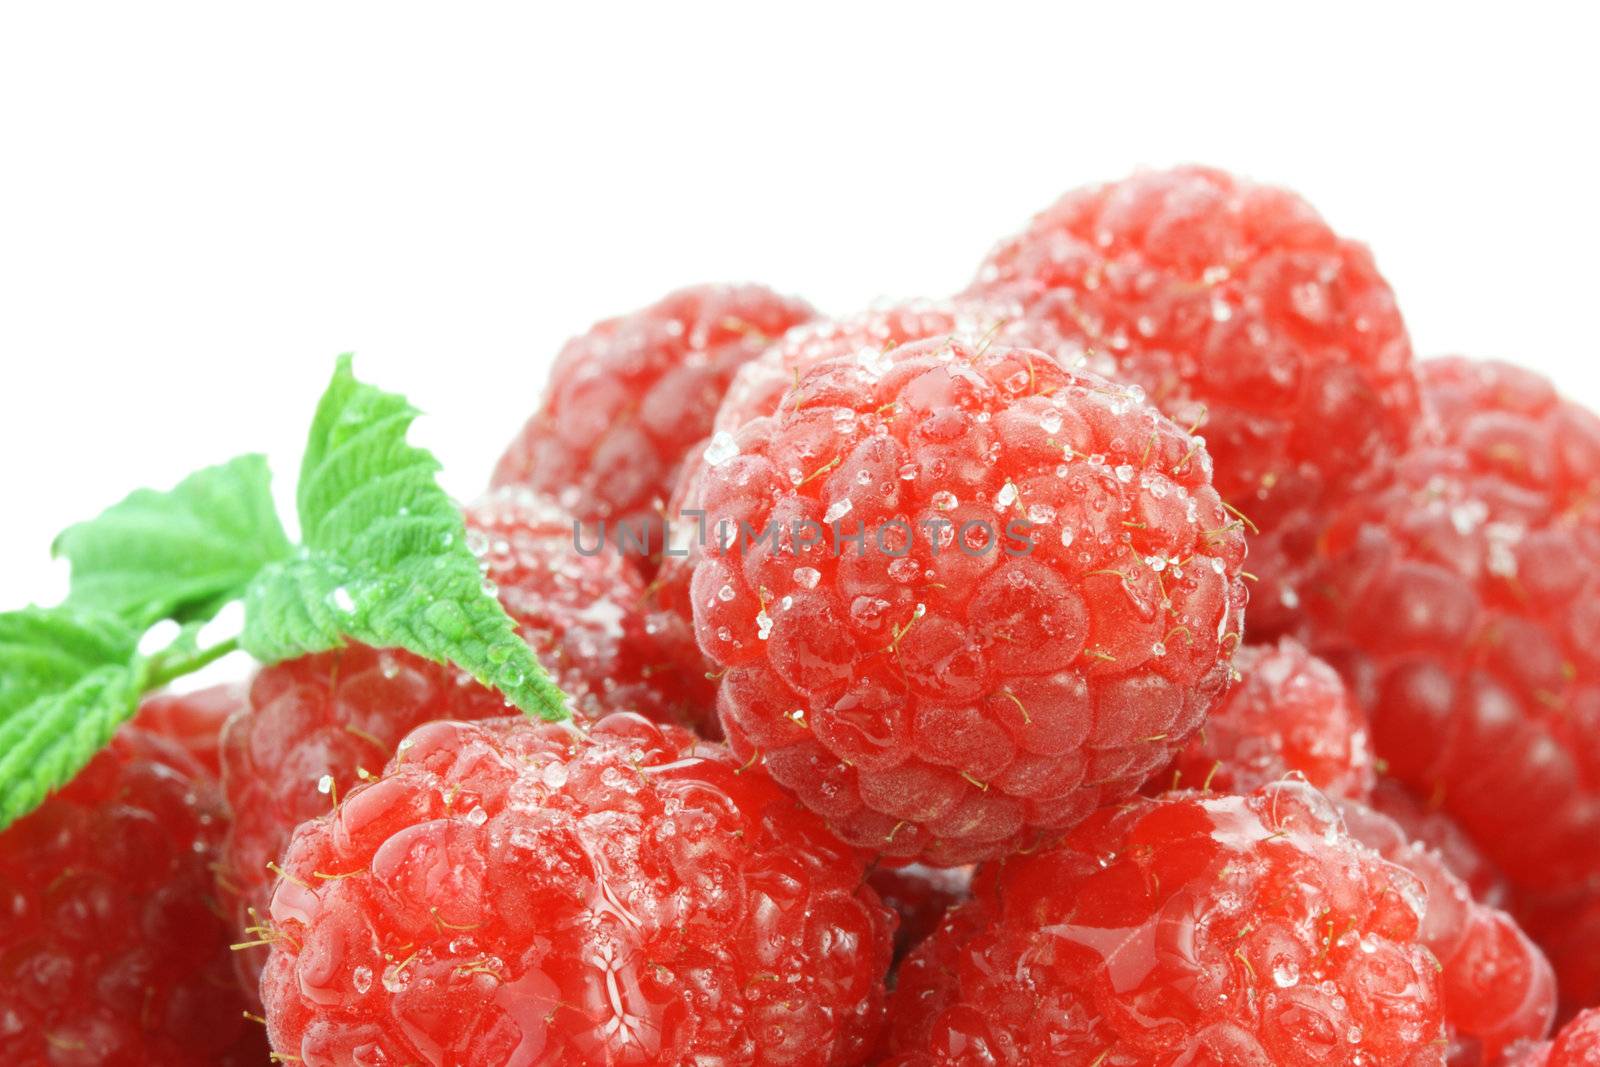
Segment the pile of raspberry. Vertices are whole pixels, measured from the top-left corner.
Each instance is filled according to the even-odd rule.
[[[992,251],[964,292],[826,316],[761,286],[695,286],[596,325],[560,351],[536,408],[464,520],[486,580],[571,705],[567,723],[531,723],[465,675],[398,650],[353,646],[260,668],[234,686],[155,697],[81,778],[0,837],[0,1051],[21,1064],[267,1063],[304,1065],[934,1067],[1578,1067],[1600,1059],[1600,419],[1527,370],[1462,358],[1414,360],[1396,298],[1365,247],[1338,234],[1295,194],[1204,167],[1176,167],[1071,191]]]

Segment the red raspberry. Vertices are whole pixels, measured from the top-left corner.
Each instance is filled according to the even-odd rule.
[[[1600,1009],[1591,1009],[1580,1014],[1565,1026],[1552,1042],[1530,1043],[1516,1047],[1501,1063],[1501,1067],[1600,1067]]]
[[[1407,441],[1419,413],[1410,346],[1393,294],[1364,246],[1337,236],[1305,201],[1286,190],[1250,183],[1216,170],[1191,166],[1137,174],[1126,180],[1072,191],[1034,219],[1026,231],[1001,243],[983,265],[972,293],[1014,296],[1064,334],[1079,334],[1117,367],[1118,379],[1141,385],[1155,404],[1182,426],[1201,424],[1217,468],[1217,490],[1258,522],[1262,535],[1251,540],[1251,569],[1263,578],[1252,598],[1252,637],[1274,636],[1294,621],[1299,598],[1298,573],[1333,502],[1353,489],[1368,470]]]
[[[211,867],[225,822],[215,783],[179,746],[134,727],[124,727],[69,785],[0,836],[0,1055],[4,1063],[72,1067],[142,1067],[147,1064],[210,1067],[260,1041],[259,1029],[243,1019],[244,1002],[230,975],[229,928],[217,911]]]
[[[1278,782],[1247,796],[1175,793],[1102,809],[1052,848],[980,868],[972,898],[902,965],[891,1004],[890,1067],[951,1067],[1059,1064],[1146,1067],[1186,1064],[1292,1067],[1345,1063],[1414,1067],[1443,1063],[1442,997],[1437,964],[1422,942],[1423,890],[1412,875],[1349,839],[1329,802],[1307,784]]]
[[[894,935],[895,959],[899,960],[937,928],[948,909],[967,898],[973,867],[942,869],[913,864],[900,867],[877,866],[869,873],[868,884],[876,891],[883,903],[893,910],[899,921]]]
[[[159,693],[148,698],[141,704],[136,722],[139,728],[163,737],[179,745],[214,778],[220,775],[220,750],[222,729],[228,718],[246,705],[248,687],[234,683],[214,686],[187,694]]]
[[[452,670],[405,653],[354,646],[262,669],[251,687],[247,709],[229,722],[225,736],[224,783],[235,820],[226,845],[227,886],[236,896],[246,928],[257,925],[250,912],[263,913],[275,877],[267,866],[279,859],[297,824],[323,813],[367,773],[381,769],[402,737],[424,722],[445,718],[469,720],[506,715],[504,699]],[[569,516],[524,490],[500,490],[467,511],[468,537],[503,605],[580,715],[595,719],[615,710],[633,710],[662,721],[679,718],[708,722],[713,692],[702,671],[677,665],[698,654],[681,619],[642,609],[643,580],[613,548],[580,556]],[[241,979],[253,989],[265,952],[241,955]]]
[[[589,332],[568,342],[557,358],[543,402],[499,461],[493,477],[495,486],[521,484],[550,494],[583,520],[609,520],[655,531],[677,467],[691,447],[710,433],[714,413],[735,371],[793,325],[813,317],[807,304],[755,285],[705,285],[677,291],[644,309],[596,324]]]
[[[775,417],[749,422],[711,462],[703,492],[712,537],[693,575],[692,602],[700,648],[725,670],[717,698],[724,729],[740,757],[763,757],[771,773],[851,842],[885,854],[950,866],[1001,855],[1069,826],[1134,789],[1191,735],[1224,686],[1243,615],[1242,536],[1209,484],[1210,462],[1202,446],[1128,392],[1096,377],[1069,372],[1042,352],[948,339],[906,344],[865,362],[853,357],[825,361],[804,374]],[[858,550],[834,535],[864,538]]]
[[[342,649],[289,661],[260,671],[251,685],[248,710],[232,718],[225,727],[222,757],[224,789],[234,818],[225,843],[221,882],[234,900],[241,927],[253,939],[259,935],[280,860],[296,826],[329,810],[336,800],[384,766],[399,741],[416,726],[438,719],[479,719],[506,715],[504,699],[442,667],[404,652],[352,645]],[[266,951],[241,952],[236,960],[244,988],[255,989]]]
[[[668,505],[674,549],[664,557],[651,590],[653,603],[688,620],[693,615],[688,588],[700,555],[695,521],[685,513],[704,507],[704,483],[712,466],[705,458],[708,453],[715,457],[737,446],[732,435],[748,422],[775,415],[784,396],[801,374],[826,361],[849,358],[872,361],[893,348],[918,340],[961,336],[981,345],[998,343],[1044,349],[1065,366],[1079,366],[1085,358],[1079,347],[1056,334],[1046,322],[1024,320],[1020,306],[997,301],[918,301],[877,308],[841,319],[821,319],[795,326],[754,360],[743,365],[733,379],[715,417],[715,435],[689,451]]]
[[[1491,907],[1510,909],[1511,888],[1504,876],[1455,822],[1445,812],[1425,806],[1393,779],[1381,778],[1366,801],[1369,806],[1396,822],[1403,830],[1407,839],[1438,854],[1452,874],[1467,886],[1474,900]]]
[[[1590,887],[1571,893],[1545,896],[1530,895],[1518,901],[1517,914],[1530,935],[1542,946],[1552,962],[1557,976],[1563,1018],[1600,1002],[1600,894]]]
[[[429,724],[409,736],[383,778],[350,793],[335,814],[298,830],[272,903],[274,946],[262,986],[274,1048],[310,1067],[363,1063],[847,1065],[863,1063],[878,1035],[893,919],[863,882],[864,864],[755,768],[742,769],[725,748],[633,715],[617,714],[580,739],[570,728],[516,720]]]
[[[733,433],[750,420],[775,414],[784,395],[802,373],[824,361],[849,357],[872,361],[890,349],[915,341],[953,336],[1047,351],[1065,366],[1081,366],[1088,356],[1074,334],[1064,338],[1044,319],[1027,320],[1021,305],[1008,300],[966,300],[952,301],[916,301],[876,308],[846,318],[817,320],[794,327],[758,357],[741,367],[729,386],[715,417],[716,431]]]
[[[470,544],[486,565],[488,577],[505,609],[519,623],[520,631],[580,714],[594,719],[616,710],[635,711],[657,722],[684,722],[709,735],[718,732],[713,709],[716,688],[706,676],[708,667],[696,646],[691,623],[683,617],[648,606],[645,582],[616,546],[578,534],[570,516],[544,499],[521,489],[503,489],[490,494],[466,510]]]
[[[1409,838],[1400,823],[1354,800],[1340,804],[1349,835],[1416,876],[1427,889],[1427,906],[1422,931],[1423,942],[1439,962],[1452,1067],[1473,1067],[1496,1063],[1504,1048],[1517,1041],[1544,1037],[1556,1013],[1556,979],[1550,963],[1511,917],[1499,909],[1479,903],[1440,853]]]
[[[1310,646],[1340,668],[1370,715],[1375,748],[1394,776],[1456,820],[1521,889],[1566,892],[1600,874],[1600,662],[1600,418],[1559,398],[1544,379],[1506,365],[1451,359],[1421,364],[1427,398],[1438,415],[1437,440],[1415,448],[1400,461],[1391,481],[1345,506],[1322,538],[1316,582],[1307,600]]]
[[[1239,678],[1166,774],[1158,776],[1152,784],[1203,788],[1225,793],[1247,792],[1296,772],[1330,797],[1364,799],[1374,787],[1374,772],[1364,715],[1333,668],[1310,654],[1300,643],[1286,638],[1276,645],[1241,648],[1233,663]]]

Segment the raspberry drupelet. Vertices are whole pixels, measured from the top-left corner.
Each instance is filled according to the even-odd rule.
[[[297,824],[328,811],[335,800],[387,762],[397,742],[417,726],[439,718],[471,720],[506,715],[504,699],[455,671],[404,652],[353,645],[262,669],[250,687],[247,706],[227,724],[224,746],[224,784],[235,819],[227,840],[224,883],[236,899],[246,930],[258,924],[275,878],[269,866],[279,860]],[[643,580],[618,552],[604,547],[591,556],[575,551],[570,517],[543,499],[515,489],[494,492],[467,510],[467,536],[502,604],[579,715],[593,720],[613,711],[636,711],[656,720],[712,723],[713,694],[702,667],[682,666],[699,658],[683,620],[643,609]],[[265,952],[240,953],[241,979],[252,988]]]
[[[1511,1050],[1501,1062],[1499,1067],[1600,1067],[1600,1009],[1591,1009],[1583,1012],[1562,1028],[1553,1041],[1523,1044]]]
[[[1411,838],[1398,822],[1357,801],[1338,802],[1349,836],[1416,876],[1427,890],[1427,906],[1420,939],[1438,961],[1451,1067],[1484,1067],[1497,1063],[1503,1051],[1514,1042],[1544,1038],[1556,1013],[1556,978],[1549,962],[1508,913],[1477,900],[1440,852]]]
[[[1152,780],[1152,785],[1209,789],[1223,793],[1248,792],[1295,772],[1332,798],[1363,799],[1373,790],[1375,777],[1365,717],[1335,670],[1287,637],[1274,645],[1247,646],[1233,659],[1237,680],[1209,715],[1201,729],[1180,754],[1170,770]]]
[[[1187,741],[1224,687],[1243,620],[1243,534],[1212,488],[1205,447],[1142,402],[1136,392],[1066,368],[1040,351],[950,338],[909,343],[871,357],[826,360],[802,374],[773,417],[750,421],[711,455],[703,487],[709,539],[690,586],[700,648],[723,670],[717,704],[726,735],[741,758],[756,759],[848,841],[883,854],[948,866],[996,857],[1061,831],[1133,790]]]
[[[1276,636],[1296,622],[1303,564],[1329,508],[1408,440],[1420,415],[1409,341],[1393,294],[1364,246],[1336,235],[1305,200],[1286,190],[1248,182],[1217,170],[1186,166],[1071,191],[990,254],[969,293],[1013,298],[1066,335],[1078,335],[1115,367],[1115,378],[1142,386],[1154,404],[1183,426],[1199,425],[1216,464],[1218,491],[1260,525],[1251,545],[1251,569],[1262,579],[1252,596],[1252,639]]]
[[[569,727],[516,720],[431,723],[410,735],[382,778],[353,790],[334,813],[298,830],[271,906],[273,949],[262,984],[270,1033],[277,1054],[308,1066],[413,1062],[555,1067],[705,1063],[815,1067],[863,1064],[878,1038],[893,919],[864,881],[864,861],[754,767],[744,768],[723,746],[697,740],[688,731],[619,712],[580,736]]]
[[[1075,334],[1061,335],[1048,320],[1026,318],[1022,305],[1012,300],[970,298],[944,301],[921,300],[878,307],[837,319],[817,319],[794,327],[736,373],[716,413],[714,429],[731,433],[755,418],[773,415],[798,375],[825,361],[847,357],[872,359],[893,348],[910,342],[955,336],[983,340],[1013,347],[1029,347],[1048,352],[1066,367],[1085,365],[1090,354]]]
[[[1020,306],[1000,300],[966,300],[952,301],[921,300],[883,306],[837,319],[816,319],[793,328],[735,374],[716,414],[714,436],[691,450],[680,470],[668,506],[674,548],[664,556],[650,591],[653,604],[690,620],[689,587],[701,547],[691,513],[703,507],[704,483],[710,467],[706,456],[718,457],[734,446],[733,434],[754,419],[772,417],[799,376],[822,362],[846,358],[874,361],[893,348],[916,341],[962,336],[976,343],[997,343],[1041,349],[1069,368],[1082,365],[1087,358],[1080,345],[1057,334],[1047,321],[1024,319]]]
[[[139,728],[162,737],[180,746],[214,778],[220,776],[220,751],[222,731],[227,720],[247,703],[247,686],[230,682],[183,694],[163,692],[152,695],[141,703],[136,723]]]
[[[242,1017],[246,1003],[231,975],[230,928],[221,915],[211,872],[226,819],[216,784],[180,746],[141,729],[126,725],[69,785],[0,835],[0,1061],[49,1067],[142,1067],[147,1064],[203,1067],[244,1061],[245,1050],[260,1044],[260,1028]]]
[[[1522,891],[1579,891],[1600,877],[1600,643],[1600,418],[1564,400],[1539,376],[1503,364],[1452,359],[1422,363],[1422,379],[1437,422],[1434,439],[1406,454],[1387,483],[1351,502],[1337,515],[1322,539],[1315,582],[1307,594],[1309,644],[1342,670],[1369,714],[1375,748],[1393,776],[1454,819]]]
[[[1443,1003],[1437,964],[1421,940],[1426,895],[1413,876],[1350,839],[1330,802],[1305,783],[1287,781],[1242,797],[1180,792],[1104,808],[1053,847],[979,868],[970,902],[952,911],[941,928],[903,963],[891,1005],[888,1067],[1176,1067],[1190,1063],[1249,1067],[1310,1067],[1333,1063],[1413,1067],[1444,1064]]]
[[[756,285],[704,285],[680,290],[641,310],[596,324],[589,332],[568,342],[557,357],[542,403],[499,461],[493,476],[494,486],[523,485],[550,495],[584,521],[605,520],[652,532],[652,551],[659,552],[659,521],[677,468],[689,449],[710,434],[713,416],[734,372],[792,326],[813,317],[809,305]]]
[[[1294,774],[1335,798],[1350,836],[1416,876],[1428,890],[1428,904],[1420,939],[1440,962],[1451,1067],[1475,1067],[1495,1063],[1501,1050],[1514,1041],[1543,1037],[1556,1011],[1556,982],[1550,964],[1511,917],[1498,907],[1505,895],[1485,863],[1443,815],[1425,812],[1392,782],[1376,783],[1364,735],[1364,718],[1335,671],[1289,638],[1273,646],[1248,646],[1234,660],[1242,679],[1231,689],[1169,773],[1151,784],[1202,780],[1202,789],[1241,794]],[[1377,809],[1379,804],[1399,815],[1395,819]]]

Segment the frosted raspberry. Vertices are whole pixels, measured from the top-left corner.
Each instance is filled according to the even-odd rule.
[[[878,866],[869,872],[868,883],[878,894],[884,904],[893,910],[899,921],[894,935],[895,957],[897,961],[934,931],[941,922],[946,911],[967,897],[973,870],[971,866],[946,869],[913,864],[900,867]]]
[[[1494,1064],[1508,1044],[1543,1038],[1556,1013],[1556,978],[1549,962],[1508,913],[1476,901],[1465,883],[1452,872],[1445,858],[1428,846],[1411,840],[1398,822],[1356,801],[1347,800],[1339,804],[1349,835],[1416,876],[1427,890],[1427,904],[1421,939],[1439,962],[1447,1032],[1450,1038],[1449,1063],[1454,1067]]]
[[[442,718],[471,720],[505,715],[504,699],[453,671],[403,652],[354,646],[261,670],[250,690],[247,709],[226,728],[224,786],[236,820],[226,847],[226,884],[236,897],[245,929],[257,925],[275,877],[267,865],[278,860],[297,824],[328,811],[334,800],[384,765],[399,740],[420,724]],[[616,710],[636,711],[661,721],[680,720],[710,725],[713,695],[687,625],[679,618],[644,608],[642,579],[615,549],[601,545],[592,556],[578,552],[570,516],[525,490],[506,489],[492,493],[466,511],[468,538],[486,568],[486,579],[578,714],[594,719]],[[252,989],[265,953],[241,954],[241,979]]]
[[[147,1064],[212,1067],[260,1041],[259,1029],[243,1019],[244,1001],[231,977],[228,924],[220,917],[210,869],[225,821],[215,783],[179,746],[134,727],[125,727],[69,785],[0,836],[0,1057],[5,1063],[67,1067],[140,1067]]]
[[[1248,792],[1296,771],[1330,797],[1365,798],[1373,788],[1374,774],[1364,715],[1333,668],[1310,654],[1301,644],[1286,638],[1276,645],[1245,647],[1233,660],[1238,679],[1165,775],[1159,775],[1154,782],[1230,793]]]
[[[1210,168],[1182,167],[1072,191],[1034,219],[1026,231],[999,244],[980,270],[973,294],[1012,296],[1067,335],[1078,333],[1116,366],[1118,379],[1141,385],[1155,404],[1182,426],[1200,424],[1216,464],[1218,493],[1250,515],[1262,532],[1251,543],[1251,569],[1263,580],[1252,596],[1252,637],[1272,636],[1293,623],[1300,595],[1300,564],[1309,556],[1329,506],[1358,485],[1365,473],[1408,440],[1419,413],[1410,346],[1393,294],[1364,246],[1337,236],[1305,201],[1286,190],[1254,184]]]
[[[232,682],[184,694],[162,692],[149,697],[141,704],[136,722],[139,728],[162,737],[180,746],[215,779],[220,773],[220,750],[222,729],[228,718],[246,704],[248,687]]]
[[[1127,391],[1094,376],[1067,371],[1045,353],[955,339],[903,344],[867,366],[852,357],[826,361],[804,373],[775,416],[746,424],[703,482],[710,541],[694,572],[691,597],[700,648],[725,671],[717,697],[724,729],[740,757],[763,757],[771,773],[851,842],[886,854],[949,866],[1005,854],[1129,793],[1188,739],[1223,688],[1243,617],[1242,534],[1209,485],[1209,459],[1202,446]]]
[[[1060,335],[1046,319],[1026,319],[1022,305],[1013,301],[967,299],[955,301],[918,301],[888,305],[838,319],[821,319],[798,325],[737,371],[717,411],[714,426],[718,432],[734,432],[750,420],[775,414],[786,391],[795,384],[798,375],[827,360],[851,357],[869,365],[894,348],[913,341],[954,337],[1046,351],[1067,367],[1082,366],[1089,356],[1076,334]]]
[[[487,575],[502,604],[519,625],[519,630],[579,713],[593,719],[618,710],[635,711],[659,722],[684,722],[709,735],[717,731],[713,707],[715,692],[688,619],[648,605],[645,582],[616,545],[576,531],[570,516],[545,499],[518,488],[492,492],[465,511],[471,545],[488,568]]]
[[[902,966],[891,1004],[890,1067],[1069,1064],[1140,1067],[1198,1064],[1300,1067],[1338,1063],[1415,1067],[1443,1064],[1443,1006],[1437,964],[1421,941],[1425,894],[1413,876],[1351,840],[1328,801],[1305,783],[1283,781],[1244,797],[1179,792],[1102,809],[1052,848],[981,868],[972,895]]]
[[[1543,378],[1505,365],[1451,359],[1421,364],[1425,390],[1438,418],[1437,440],[1412,450],[1399,463],[1391,481],[1345,506],[1322,537],[1316,581],[1307,598],[1310,646],[1340,668],[1370,715],[1375,748],[1395,777],[1453,818],[1521,889],[1565,892],[1600,874],[1600,670],[1600,418],[1559,398]]]
[[[454,671],[400,651],[353,645],[336,651],[304,657],[261,670],[250,687],[248,709],[232,718],[225,727],[222,756],[224,789],[234,818],[226,838],[220,883],[232,900],[244,941],[258,940],[282,855],[297,825],[329,811],[337,799],[382,769],[400,740],[416,726],[438,719],[478,719],[503,716],[507,710],[501,696],[460,678]],[[267,953],[260,948],[238,953],[236,963],[242,986],[254,991]]]
[[[723,462],[737,445],[732,435],[748,422],[775,415],[784,396],[801,374],[827,360],[854,359],[869,367],[880,363],[887,351],[914,341],[958,337],[980,347],[998,343],[1043,349],[1065,366],[1080,366],[1086,358],[1079,344],[1058,335],[1046,321],[1024,319],[1020,305],[999,301],[917,301],[880,307],[839,319],[818,319],[794,327],[758,357],[739,368],[716,414],[714,435],[691,449],[676,481],[667,509],[674,549],[664,557],[651,589],[652,603],[687,620],[693,615],[688,588],[700,556],[699,531],[693,512],[704,507],[704,487],[711,468]]]
[[[755,768],[743,768],[726,750],[679,729],[621,713],[599,722],[585,739],[562,727],[516,720],[432,723],[411,734],[383,777],[350,793],[335,813],[298,830],[273,902],[274,943],[262,990],[274,1049],[310,1067],[363,1063],[847,1065],[863,1063],[877,1037],[893,919],[863,883],[864,864]]]
[[[1564,1026],[1553,1042],[1526,1043],[1511,1051],[1501,1062],[1501,1067],[1600,1067],[1600,1009],[1592,1009],[1582,1013]]]
[[[596,324],[589,332],[568,342],[557,357],[543,401],[498,463],[492,480],[496,486],[518,484],[551,494],[581,519],[617,522],[655,531],[674,473],[689,448],[710,433],[714,413],[735,371],[790,327],[813,316],[809,305],[758,286],[706,285],[680,290],[641,310]]]
[[[1455,822],[1444,812],[1427,806],[1412,796],[1403,786],[1391,779],[1381,778],[1366,799],[1367,804],[1399,825],[1409,840],[1437,854],[1452,874],[1468,887],[1473,899],[1486,906],[1508,910],[1512,907],[1510,886],[1504,876]]]

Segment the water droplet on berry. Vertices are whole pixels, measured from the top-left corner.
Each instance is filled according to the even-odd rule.
[[[820,581],[821,575],[817,569],[809,567],[799,567],[793,573],[795,581],[804,588],[811,589],[815,588]]]
[[[739,454],[739,446],[731,434],[724,431],[720,431],[715,434],[705,450],[704,455],[705,460],[710,466],[715,467],[722,465]]]
[[[954,510],[958,506],[959,501],[955,494],[947,490],[939,490],[932,495],[931,502],[936,509],[946,511]]]
[[[848,515],[852,509],[853,505],[850,499],[844,498],[831,504],[824,514],[823,521],[830,524],[838,521]]]

